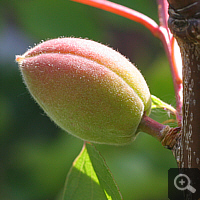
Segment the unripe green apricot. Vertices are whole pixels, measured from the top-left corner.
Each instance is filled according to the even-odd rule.
[[[137,68],[132,64],[121,54],[106,46],[90,40],[74,38],[59,38],[46,41],[27,51],[24,55],[15,57],[19,65],[24,81],[28,89],[36,101],[43,109],[50,118],[60,127],[69,133],[84,140],[98,143],[113,144],[124,144],[129,143],[134,140],[138,126],[144,113],[149,114],[151,107],[151,101],[149,89],[143,77]]]

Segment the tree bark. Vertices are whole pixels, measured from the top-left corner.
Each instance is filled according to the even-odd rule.
[[[182,135],[174,150],[178,165],[180,169],[189,168],[198,168],[200,171],[200,0],[168,0],[169,4],[169,17],[168,24],[170,29],[177,41],[179,45],[181,51],[183,66],[183,102]],[[185,199],[197,199],[194,194],[192,194],[187,191],[185,193]],[[191,174],[191,178],[195,176],[194,174]]]

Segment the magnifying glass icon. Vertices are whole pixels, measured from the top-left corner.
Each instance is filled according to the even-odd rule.
[[[190,178],[186,175],[184,174],[180,174],[176,176],[174,180],[174,186],[179,190],[183,191],[187,189],[188,190],[193,193],[197,192],[196,191],[196,190],[193,186],[189,185],[191,184]]]

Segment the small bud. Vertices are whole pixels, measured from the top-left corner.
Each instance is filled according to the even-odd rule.
[[[69,133],[84,140],[98,143],[113,144],[124,144],[129,143],[134,140],[138,126],[144,113],[149,114],[151,107],[151,101],[149,89],[143,77],[137,68],[119,53],[108,47],[90,40],[73,38],[60,38],[46,41],[27,51],[24,55],[15,57],[19,65],[24,81],[28,89],[34,98],[47,114],[56,124]]]

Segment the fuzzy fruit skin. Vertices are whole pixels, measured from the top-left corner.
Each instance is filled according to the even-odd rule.
[[[123,56],[119,53],[108,47],[93,41],[75,38],[58,38],[44,42],[27,51],[24,55],[15,57],[19,65],[24,81],[27,87],[34,98],[47,114],[56,124],[69,133],[84,140],[98,143],[113,144],[120,145],[129,143],[134,140],[138,126],[144,113],[150,113],[151,105],[150,93],[147,85],[143,77],[136,67],[132,64]]]

